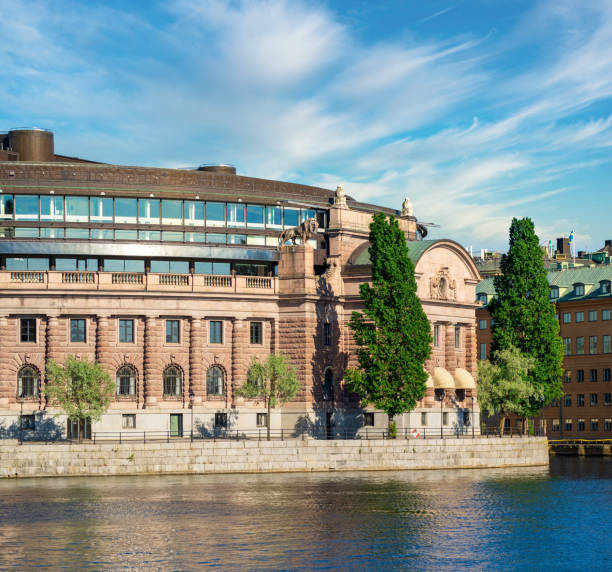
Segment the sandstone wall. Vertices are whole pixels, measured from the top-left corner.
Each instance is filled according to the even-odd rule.
[[[192,443],[187,440],[178,440],[168,443],[98,444],[35,444],[19,445],[15,442],[0,443],[0,477],[24,477],[82,475],[119,475],[185,473],[204,474],[242,472],[288,472],[348,470],[394,470],[507,467],[547,465],[549,461],[547,439],[536,437],[515,438],[486,438],[464,439],[318,441],[313,440],[261,441],[205,441]]]

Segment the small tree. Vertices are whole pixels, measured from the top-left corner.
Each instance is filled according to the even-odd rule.
[[[530,403],[535,399],[542,399],[543,395],[542,389],[532,384],[529,378],[535,364],[535,358],[522,355],[518,348],[512,346],[507,349],[494,352],[494,362],[486,360],[478,362],[478,397],[481,408],[489,415],[495,413],[499,414],[500,434],[502,436],[506,417],[511,413],[524,418],[530,412]]]
[[[533,367],[529,369],[528,380],[534,388],[527,405],[526,415],[537,415],[544,405],[562,396],[562,373],[563,351],[562,341],[559,335],[559,324],[556,318],[554,305],[550,303],[547,273],[543,263],[543,253],[534,229],[534,224],[529,218],[519,219],[513,218],[509,232],[509,251],[502,256],[501,265],[502,274],[494,278],[496,297],[489,304],[488,308],[494,323],[492,327],[493,351],[516,347],[524,355],[534,359]]]
[[[349,325],[353,331],[358,350],[359,369],[347,370],[345,377],[348,388],[359,395],[363,401],[371,403],[388,413],[390,435],[395,427],[393,416],[413,409],[426,392],[427,374],[423,365],[430,355],[432,341],[429,322],[423,310],[418,296],[413,264],[409,257],[404,233],[400,229],[397,221],[392,215],[388,221],[383,213],[375,214],[370,227],[369,250],[372,272],[372,285],[365,283],[359,287],[364,306],[364,312],[353,312]]]
[[[48,362],[46,368],[46,382],[45,393],[46,397],[53,402],[57,402],[65,412],[70,420],[80,422],[88,418],[96,422],[107,410],[115,392],[115,384],[109,375],[98,363],[77,359],[70,355],[63,366],[58,364],[53,359]]]
[[[247,373],[247,382],[236,390],[236,395],[248,398],[264,398],[267,405],[267,416],[266,420],[267,440],[270,440],[271,409],[294,398],[298,392],[299,384],[295,368],[289,361],[287,357],[281,354],[270,354],[263,364],[253,357]]]

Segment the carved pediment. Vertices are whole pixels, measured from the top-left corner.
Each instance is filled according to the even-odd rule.
[[[437,300],[456,300],[456,282],[450,275],[448,267],[442,267],[435,275],[430,278],[430,298]]]

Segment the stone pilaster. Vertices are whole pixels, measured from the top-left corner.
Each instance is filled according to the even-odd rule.
[[[63,351],[67,344],[65,329],[59,318],[54,316],[48,316],[47,321],[46,350],[45,362],[47,363],[52,359],[58,363],[62,363]]]
[[[190,382],[189,393],[193,396],[191,400],[191,404],[201,404],[205,391],[205,374],[203,356],[205,329],[201,318],[195,317],[191,319],[189,356],[189,378]]]
[[[4,365],[0,369],[0,407],[8,406],[11,401],[14,401],[17,392],[12,390],[16,387],[16,380],[13,384],[8,377],[9,373],[7,365],[12,357],[9,348],[13,345],[11,341],[10,322],[7,317],[3,316],[0,319],[0,363]]]
[[[114,379],[116,371],[113,371],[113,366],[111,350],[113,342],[113,333],[112,328],[109,323],[109,318],[106,316],[97,316],[96,336],[95,359],[109,374]]]
[[[445,333],[444,337],[445,343],[445,367],[452,376],[454,372],[457,366],[457,361],[455,343],[455,324],[451,323],[445,323]]]
[[[232,338],[232,405],[235,406],[235,392],[236,388],[242,385],[246,380],[246,374],[249,364],[248,344],[249,340],[249,322],[241,319],[237,319],[233,321]]]
[[[147,317],[145,322],[144,359],[144,385],[145,407],[155,406],[162,397],[162,371],[160,365],[160,351],[162,339],[161,324],[153,317]]]

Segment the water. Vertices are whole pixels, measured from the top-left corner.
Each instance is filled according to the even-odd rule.
[[[0,568],[26,569],[117,570],[193,570],[214,566],[222,570],[267,569],[547,570],[612,569],[612,547],[609,530],[612,513],[612,458],[555,458],[549,468],[497,470],[241,475],[32,479],[0,481]]]

